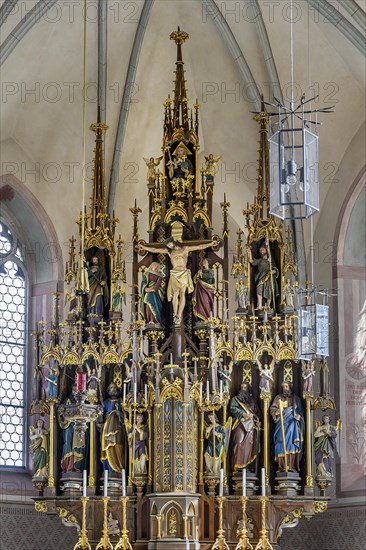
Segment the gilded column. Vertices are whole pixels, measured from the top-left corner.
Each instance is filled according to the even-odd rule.
[[[263,401],[263,464],[265,471],[265,482],[266,488],[270,486],[269,477],[270,468],[269,463],[269,427],[268,420],[269,400],[269,396],[262,393],[260,397]]]
[[[95,488],[95,421],[91,421],[90,424],[90,445],[89,468],[89,481],[88,486],[91,487]]]
[[[228,486],[227,475],[227,457],[226,453],[223,453],[223,468],[225,476],[224,485],[225,488],[229,487]],[[226,425],[227,417],[227,411],[226,402],[224,402],[223,409],[223,423],[224,427]]]
[[[204,480],[203,476],[204,472],[204,419],[204,414],[203,410],[200,410],[200,439],[199,460],[199,485],[202,486],[202,490],[203,492]]]
[[[55,471],[54,467],[55,465],[55,461],[57,458],[55,455],[55,444],[54,446],[55,440],[55,401],[54,397],[49,399],[50,409],[50,452],[49,465],[49,469],[48,488],[55,488]]]
[[[156,516],[157,524],[157,533],[156,537],[157,539],[161,539],[161,524],[162,516],[161,514],[157,514]]]
[[[152,448],[153,444],[152,423],[152,412],[150,407],[148,410],[148,426],[149,434],[148,447],[149,451],[148,470],[148,480],[147,484],[152,487],[152,464],[153,460],[152,458],[153,450]]]
[[[304,395],[306,402],[306,482],[305,491],[308,495],[309,493],[314,494],[313,472],[312,463],[312,431],[311,408],[311,402],[312,394],[307,393]]]

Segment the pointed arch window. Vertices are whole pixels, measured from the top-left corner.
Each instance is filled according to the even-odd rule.
[[[0,223],[0,435],[1,439],[0,452],[0,468],[25,468],[25,401],[26,329],[28,280],[21,246],[17,238],[2,220]]]

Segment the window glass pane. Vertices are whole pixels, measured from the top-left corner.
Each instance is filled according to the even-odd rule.
[[[18,263],[23,258],[19,247],[15,247],[16,240],[5,225],[0,223],[0,257],[4,258],[0,266],[0,432],[1,436],[0,455],[0,467],[24,467],[24,385],[26,313],[25,309],[26,291],[25,271],[23,266]]]
[[[24,439],[23,435],[24,417],[24,409],[19,407],[0,405],[0,430],[2,441],[0,455],[0,466],[22,467],[24,463],[23,443]]]

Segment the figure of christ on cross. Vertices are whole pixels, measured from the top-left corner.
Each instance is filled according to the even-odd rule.
[[[170,271],[170,276],[167,289],[167,297],[169,302],[172,301],[173,307],[174,323],[180,325],[186,301],[185,292],[192,293],[194,289],[192,280],[191,271],[187,268],[188,254],[191,252],[217,246],[219,243],[216,239],[200,244],[180,242],[171,238],[166,240],[162,246],[160,247],[150,245],[140,244],[140,248],[149,252],[169,255],[172,267]]]

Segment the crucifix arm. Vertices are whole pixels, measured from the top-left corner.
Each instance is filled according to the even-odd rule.
[[[203,250],[211,247],[217,245],[217,241],[215,240],[213,240],[208,243],[197,245],[188,245],[187,247],[189,252],[197,251],[199,250]]]
[[[140,243],[139,244],[140,249],[145,250],[149,252],[161,254],[165,254],[169,252],[164,248],[158,248],[153,246]]]

